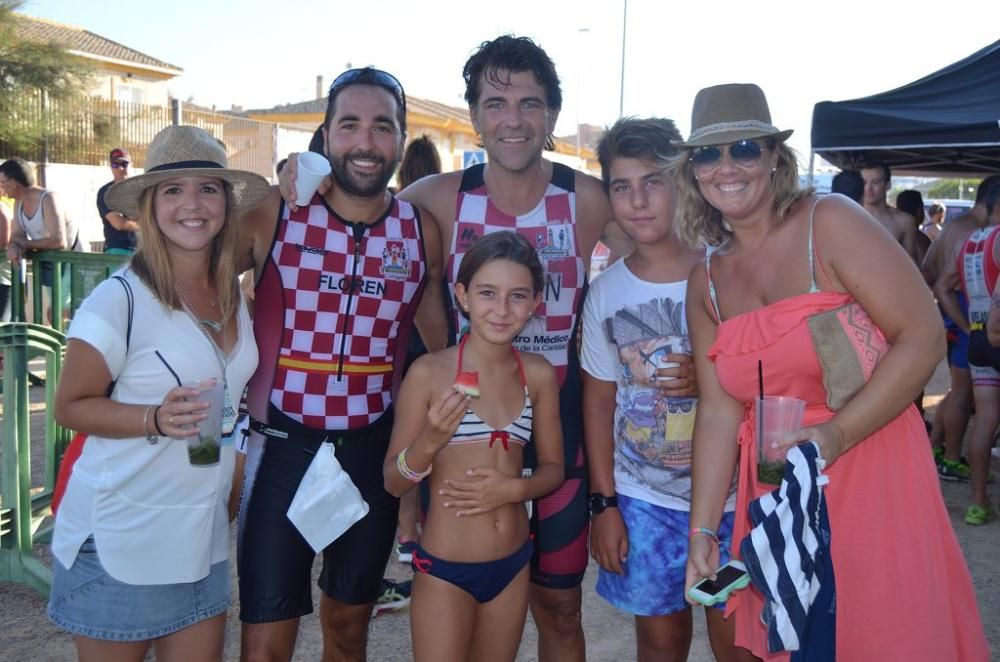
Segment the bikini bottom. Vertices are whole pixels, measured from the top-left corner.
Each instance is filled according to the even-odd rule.
[[[498,596],[510,583],[531,559],[533,552],[533,543],[529,538],[519,550],[504,558],[483,562],[458,562],[441,559],[429,554],[419,545],[413,553],[411,564],[414,571],[424,573],[452,584],[468,593],[479,603],[486,603]]]

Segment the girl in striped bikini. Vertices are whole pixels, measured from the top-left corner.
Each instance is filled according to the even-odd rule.
[[[464,257],[455,288],[456,302],[469,321],[469,331],[457,346],[419,358],[412,366],[397,397],[397,416],[384,468],[386,490],[401,496],[426,477],[430,482],[431,502],[419,548],[413,553],[414,580],[411,607],[411,625],[415,660],[514,660],[527,614],[528,566],[532,550],[525,502],[555,490],[564,480],[556,372],[541,355],[518,353],[511,345],[539,304],[544,275],[533,246],[513,232],[494,232],[476,241]],[[522,477],[523,448],[534,443],[539,465],[530,477]],[[469,394],[470,373],[477,373],[480,393]]]

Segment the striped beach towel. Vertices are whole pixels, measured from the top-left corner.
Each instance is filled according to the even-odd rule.
[[[816,444],[811,441],[791,449],[788,453],[782,484],[775,490],[751,502],[749,515],[753,528],[740,544],[741,555],[754,585],[766,598],[761,619],[768,629],[768,648],[770,652],[793,651],[791,661],[830,662],[835,661],[835,595],[833,567],[830,555],[830,529],[823,489],[830,479],[821,473],[825,463]]]

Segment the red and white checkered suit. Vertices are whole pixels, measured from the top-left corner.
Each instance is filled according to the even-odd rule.
[[[519,350],[543,354],[557,370],[560,384],[564,382],[570,344],[582,301],[586,276],[583,259],[578,246],[575,221],[575,172],[562,164],[554,163],[551,181],[538,205],[526,214],[515,217],[504,213],[491,204],[483,176],[485,165],[473,166],[465,171],[457,200],[456,217],[448,266],[448,281],[452,291],[465,252],[471,243],[485,234],[498,231],[516,231],[527,239],[536,249],[546,273],[543,303],[513,343]],[[456,328],[462,329],[467,321],[458,316]]]
[[[251,384],[251,406],[254,416],[264,421],[262,407],[254,407],[254,391],[261,395],[266,384],[268,401],[287,416],[307,426],[322,430],[358,429],[377,420],[391,403],[396,376],[397,348],[404,352],[407,344],[398,342],[408,334],[426,272],[419,215],[409,203],[395,199],[384,217],[372,224],[350,223],[339,218],[318,195],[309,205],[291,213],[284,206],[266,267],[256,288],[255,325],[261,353],[260,367]]]

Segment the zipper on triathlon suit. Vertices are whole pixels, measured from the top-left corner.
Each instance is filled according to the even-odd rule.
[[[338,381],[342,381],[348,325],[351,315],[351,306],[356,285],[355,282],[358,264],[360,260],[361,245],[367,225],[358,223],[353,225],[352,229],[354,242],[353,262],[346,309],[343,319],[344,320],[341,332],[342,336],[338,366]]]

